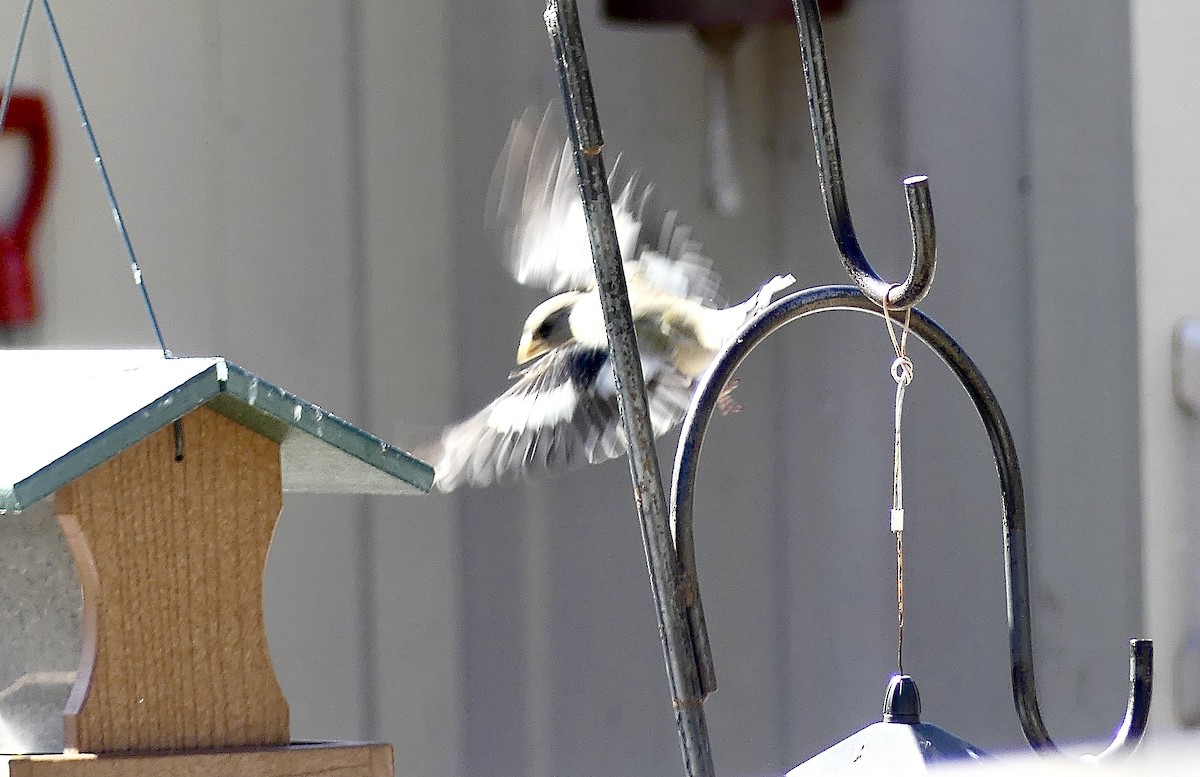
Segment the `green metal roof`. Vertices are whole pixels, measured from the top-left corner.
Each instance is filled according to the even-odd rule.
[[[205,405],[281,444],[282,476],[284,491],[335,493],[408,494],[429,492],[434,472],[428,464],[308,402],[219,357],[166,359],[159,351],[0,351],[0,513],[22,510],[198,406]]]

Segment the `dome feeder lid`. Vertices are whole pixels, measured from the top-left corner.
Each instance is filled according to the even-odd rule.
[[[786,777],[805,777],[809,775],[855,773],[881,774],[886,773],[904,774],[925,773],[934,765],[958,761],[973,761],[988,757],[983,751],[940,727],[920,721],[920,696],[915,682],[909,675],[894,675],[890,680],[885,697],[881,721],[865,728],[811,758],[788,772]]]

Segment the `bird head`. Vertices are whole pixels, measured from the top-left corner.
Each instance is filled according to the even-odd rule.
[[[570,321],[570,317],[575,304],[582,295],[578,292],[566,292],[555,296],[538,305],[529,315],[523,327],[516,356],[516,364],[524,364],[570,341],[573,337]]]

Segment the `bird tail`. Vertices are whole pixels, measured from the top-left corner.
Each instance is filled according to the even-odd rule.
[[[713,331],[720,333],[718,339],[721,344],[750,319],[768,306],[776,293],[795,283],[794,275],[788,274],[775,276],[769,280],[757,291],[744,301],[730,307],[715,312],[714,319],[719,319],[719,323],[713,322],[716,327]]]
[[[790,274],[776,275],[765,283],[746,303],[746,311],[747,317],[757,314],[769,305],[776,294],[794,284],[796,280],[794,276]]]

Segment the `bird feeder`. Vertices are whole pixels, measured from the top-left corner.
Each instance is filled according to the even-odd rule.
[[[0,513],[18,513],[51,496],[82,586],[82,648],[63,718],[63,753],[14,756],[8,763],[11,777],[54,775],[190,774],[227,775],[331,773],[380,777],[392,775],[392,746],[379,743],[292,743],[287,704],[273,671],[264,628],[262,594],[264,567],[285,490],[330,493],[419,494],[431,488],[433,469],[406,453],[221,358],[164,358],[158,351],[0,351],[4,406],[9,410],[0,455]],[[60,675],[33,672],[31,684]]]

